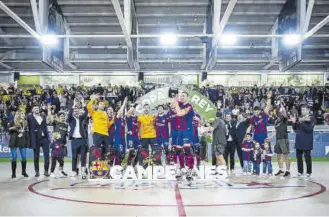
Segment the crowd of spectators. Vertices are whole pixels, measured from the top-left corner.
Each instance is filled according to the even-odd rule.
[[[0,86],[0,112],[1,132],[0,140],[4,139],[3,136],[7,131],[8,123],[14,119],[15,112],[20,109],[25,111],[27,114],[31,112],[32,105],[39,104],[42,112],[46,115],[48,104],[52,104],[52,111],[55,115],[60,111],[70,109],[74,103],[74,99],[78,96],[89,100],[90,95],[96,94],[100,94],[105,102],[105,106],[110,105],[115,109],[119,109],[126,96],[130,102],[134,102],[140,97],[158,87],[152,84],[143,84],[138,87],[118,86],[107,86],[95,85],[91,87],[79,86],[74,85],[70,87],[60,85],[56,86],[48,86],[43,87],[39,86],[20,86],[16,88],[11,84],[6,90]],[[329,108],[329,86],[321,87],[317,87],[313,86],[304,88],[289,86],[291,87],[257,87],[256,85],[253,87],[232,87],[228,88],[222,86],[190,87],[199,91],[225,112],[252,114],[254,107],[265,108],[266,95],[269,90],[273,90],[272,107],[269,117],[269,122],[273,124],[276,117],[276,106],[283,102],[286,106],[289,116],[294,115],[298,116],[301,104],[307,104],[313,108],[312,111],[317,125],[325,124],[329,124],[329,115],[325,115]]]
[[[258,107],[264,109],[266,105],[266,93],[271,90],[273,92],[272,103],[271,101],[272,107],[269,114],[269,123],[273,125],[275,120],[277,117],[277,110],[281,103],[284,103],[289,117],[293,116],[298,117],[300,114],[300,109],[302,105],[308,105],[311,109],[311,113],[317,125],[329,124],[329,114],[325,114],[329,112],[329,86],[315,87],[314,85],[306,87],[295,87],[291,86],[287,87],[279,86],[281,87],[257,87],[256,85],[252,87],[231,87],[229,88],[221,86],[208,87],[203,87],[199,90],[203,95],[208,96],[210,100],[214,103],[226,113],[232,112],[234,114],[241,113],[252,114],[255,107]]]

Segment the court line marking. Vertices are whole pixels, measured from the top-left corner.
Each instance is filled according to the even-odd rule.
[[[184,206],[178,185],[178,183],[176,183],[175,186],[175,194],[176,200],[178,211],[179,216],[185,217],[186,215],[185,209]]]
[[[162,204],[142,204],[120,203],[98,202],[80,200],[65,198],[58,197],[38,192],[33,187],[41,183],[49,181],[50,180],[44,180],[32,184],[28,186],[28,190],[32,193],[45,197],[53,199],[56,199],[66,201],[82,203],[93,204],[102,205],[123,206],[147,207],[177,207],[177,205],[173,205],[169,204],[168,205]],[[308,181],[320,187],[320,190],[310,194],[302,196],[289,198],[285,199],[271,200],[266,201],[248,202],[244,203],[216,204],[187,204],[183,206],[185,207],[201,207],[232,206],[253,205],[271,203],[281,202],[302,199],[310,197],[316,196],[323,193],[327,190],[325,186],[319,183],[312,181]]]

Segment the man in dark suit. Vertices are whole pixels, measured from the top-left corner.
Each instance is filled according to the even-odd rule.
[[[234,160],[236,141],[236,120],[232,119],[232,118],[231,114],[226,114],[225,117],[225,122],[227,130],[227,147],[226,145],[224,156],[227,166],[228,168],[228,157],[230,157],[230,167],[231,173],[234,173],[235,159]]]
[[[69,138],[69,139],[73,141],[71,142],[72,154],[72,171],[75,173],[74,176],[78,176],[77,162],[79,153],[81,156],[81,163],[82,173],[86,173],[84,168],[86,165],[86,156],[88,149],[88,112],[85,106],[83,104],[83,108],[79,108],[79,106],[74,105],[72,109],[71,108],[68,114],[68,122],[70,127]]]
[[[236,148],[238,155],[240,163],[241,168],[243,168],[243,163],[241,146],[246,135],[248,127],[250,126],[250,120],[245,118],[244,117],[242,114],[239,114],[238,117],[238,121],[236,127]]]
[[[27,119],[29,127],[30,137],[30,143],[33,149],[34,153],[34,166],[36,174],[35,177],[40,177],[39,168],[40,149],[42,146],[44,157],[44,174],[47,178],[49,175],[48,171],[49,167],[49,154],[50,140],[48,131],[47,126],[46,117],[41,115],[40,114],[40,109],[38,105],[33,105],[32,110],[33,114],[29,115]]]

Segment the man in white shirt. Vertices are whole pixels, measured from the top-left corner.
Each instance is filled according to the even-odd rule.
[[[80,153],[81,157],[81,163],[82,173],[85,177],[86,157],[88,149],[88,120],[87,111],[85,107],[83,108],[78,108],[75,106],[69,111],[68,118],[68,122],[70,127],[69,138],[69,139],[73,141],[71,142],[72,154],[72,171],[74,172],[74,176],[78,176],[79,174],[77,167],[78,156]]]

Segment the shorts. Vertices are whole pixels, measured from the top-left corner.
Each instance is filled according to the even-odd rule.
[[[178,146],[184,146],[186,144],[192,144],[193,142],[193,132],[187,131],[178,131],[177,147]]]
[[[109,136],[100,134],[98,133],[94,133],[93,136],[93,143],[94,143],[96,147],[98,147],[102,146],[106,148],[109,146]]]
[[[275,145],[274,148],[274,152],[277,154],[289,154],[290,152],[290,144],[288,139],[281,139],[277,140]]]
[[[156,143],[156,138],[143,138],[140,140],[142,147],[143,148],[148,149],[148,148],[150,144],[152,148]]]
[[[178,144],[178,131],[171,131],[171,136],[170,134],[171,138],[171,144],[174,146]]]
[[[115,138],[114,141],[114,147],[119,147],[121,145],[124,147],[126,147],[126,142],[125,138]]]
[[[268,137],[267,132],[264,133],[254,134],[253,140],[261,144],[263,144],[266,138]]]
[[[198,136],[193,136],[193,144],[197,144],[200,143],[200,140]]]
[[[163,146],[168,146],[169,142],[169,138],[157,138],[157,144]]]
[[[214,152],[215,156],[219,156],[224,155],[226,146],[222,144],[213,144],[213,154]]]
[[[140,145],[140,141],[138,137],[130,137],[128,138],[127,136],[127,146],[128,144],[127,148],[131,149],[130,148],[138,149]]]

